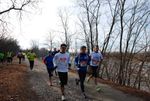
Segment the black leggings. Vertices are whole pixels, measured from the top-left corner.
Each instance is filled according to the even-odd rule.
[[[19,64],[21,64],[21,59],[23,58],[19,57]]]
[[[30,63],[30,69],[32,70],[34,65],[34,61],[29,61]]]
[[[86,91],[84,89],[84,83],[86,76],[86,72],[84,72],[78,71],[79,77],[80,85],[82,92]]]

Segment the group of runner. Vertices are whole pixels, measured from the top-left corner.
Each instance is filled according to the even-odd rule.
[[[46,65],[49,76],[49,85],[52,86],[53,86],[52,80],[53,72],[55,71],[56,75],[57,73],[59,78],[60,84],[60,88],[62,96],[62,98],[61,96],[62,101],[65,101],[65,85],[67,85],[68,81],[68,72],[71,68],[70,54],[67,51],[67,45],[65,44],[61,44],[60,47],[60,51],[57,51],[56,47],[55,49],[54,47],[54,51],[49,51],[49,54],[46,56],[45,56],[43,60],[45,65]],[[86,46],[81,46],[80,51],[76,56],[74,60],[75,68],[77,72],[79,78],[77,78],[75,79],[76,85],[80,85],[81,90],[84,97],[84,98],[88,98],[87,97],[85,93],[85,89],[84,84],[85,81],[88,68],[89,66],[92,70],[92,74],[89,76],[87,81],[89,81],[93,76],[95,79],[95,85],[97,85],[97,76],[99,65],[103,57],[99,49],[98,45],[96,45],[93,50],[94,50],[90,55],[89,53],[88,55]],[[34,65],[34,61],[36,57],[36,54],[35,54],[32,49],[31,51],[27,52],[26,55],[29,61],[30,65],[30,69],[32,70]],[[6,57],[8,63],[11,63],[12,61],[13,55],[12,57],[12,52],[7,52]],[[22,57],[24,60],[25,58],[25,54],[23,54],[20,50],[17,55],[17,56],[19,59],[19,64],[21,64]],[[3,62],[5,55],[4,53],[0,52],[0,61]]]
[[[6,62],[8,63],[6,64],[11,64],[13,60],[13,53],[11,51],[5,52],[0,51],[0,63],[2,63],[2,64]]]
[[[71,68],[70,54],[66,51],[67,49],[67,45],[65,44],[61,44],[60,48],[60,52],[57,52],[55,48],[53,52],[51,51],[50,50],[49,55],[44,58],[44,60],[43,60],[47,68],[47,70],[49,74],[49,82],[51,87],[53,85],[52,82],[53,71],[56,70],[58,74],[60,82],[60,88],[62,95],[61,99],[63,100],[61,101],[65,101],[65,85],[67,85],[68,81],[68,72]],[[94,50],[90,55],[89,53],[88,55],[86,46],[81,46],[80,51],[80,53],[78,53],[74,60],[75,66],[76,71],[77,71],[79,78],[75,79],[76,83],[76,85],[79,85],[80,83],[81,90],[84,98],[88,98],[87,97],[85,93],[85,89],[84,84],[85,81],[88,68],[89,67],[91,67],[92,71],[92,75],[89,76],[88,81],[93,77],[95,77],[95,83],[97,86],[97,76],[99,65],[103,57],[99,49],[98,45],[96,45],[93,50]]]

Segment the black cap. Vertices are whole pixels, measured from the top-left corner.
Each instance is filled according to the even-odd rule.
[[[61,44],[61,47],[67,47],[67,45],[65,44]]]
[[[79,49],[83,49],[87,47],[85,46],[81,46],[82,47]]]

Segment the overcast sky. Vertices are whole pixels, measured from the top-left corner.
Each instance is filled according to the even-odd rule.
[[[31,44],[31,40],[35,40],[39,41],[40,45],[41,46],[43,42],[44,42],[46,38],[46,34],[53,29],[53,30],[57,30],[58,26],[59,26],[58,9],[61,8],[65,7],[70,8],[73,6],[73,0],[42,0],[41,4],[40,2],[39,5],[38,10],[37,10],[34,12],[33,10],[32,13],[27,13],[27,15],[25,16],[23,16],[23,18],[21,22],[15,17],[11,19],[12,26],[11,28],[13,37],[17,38],[18,41],[22,48],[30,48]]]

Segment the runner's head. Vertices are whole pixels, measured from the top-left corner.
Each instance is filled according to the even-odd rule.
[[[53,54],[52,51],[49,51],[49,55],[51,56]]]
[[[55,49],[54,47],[54,51],[57,51],[56,47]]]
[[[82,53],[86,53],[86,46],[81,46],[80,51]]]
[[[61,44],[60,48],[62,53],[65,53],[67,48],[67,45],[65,44]]]
[[[97,45],[95,46],[94,47],[94,51],[97,52],[99,51],[99,46]]]

